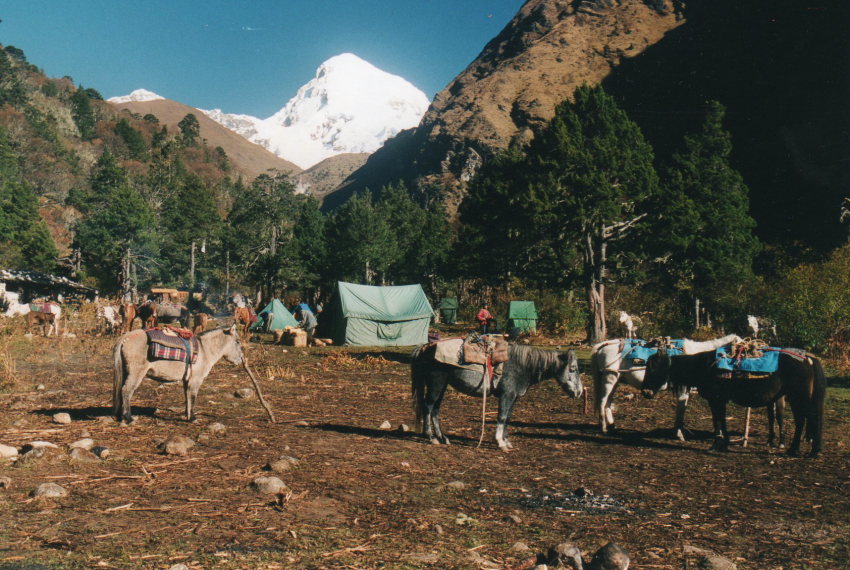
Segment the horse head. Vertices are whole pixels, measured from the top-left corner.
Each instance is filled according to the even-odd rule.
[[[226,338],[226,344],[223,357],[231,363],[235,365],[241,365],[243,361],[243,353],[238,331],[238,326],[235,324],[230,327],[222,330]]]
[[[668,352],[667,347],[661,346],[657,352],[649,357],[646,362],[646,368],[643,382],[642,391],[645,398],[652,398],[670,382],[670,373],[672,358]]]
[[[584,389],[580,377],[578,361],[575,351],[571,350],[564,353],[559,353],[559,366],[556,380],[564,391],[571,397],[576,398],[582,395]]]

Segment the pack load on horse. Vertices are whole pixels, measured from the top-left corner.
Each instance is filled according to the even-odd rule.
[[[709,341],[695,341],[688,339],[674,339],[664,338],[648,340],[638,339],[614,339],[595,344],[591,351],[591,372],[593,377],[595,408],[599,418],[602,434],[614,429],[613,395],[618,385],[622,382],[639,389],[643,385],[646,361],[663,346],[667,348],[669,354],[695,354],[707,351],[713,351],[722,346],[741,340],[737,335],[732,334]],[[682,387],[673,389],[677,402],[674,430],[676,437],[681,440],[685,440],[684,416],[691,391]]]
[[[515,402],[532,386],[547,378],[555,378],[564,391],[571,397],[580,397],[583,391],[579,373],[578,360],[574,351],[561,352],[538,349],[533,347],[508,344],[502,337],[485,335],[484,339],[448,339],[421,346],[414,351],[411,366],[412,393],[417,425],[433,444],[449,444],[449,439],[442,431],[439,415],[442,401],[449,384],[465,395],[481,397],[486,405],[486,396],[490,394],[500,398],[495,439],[500,449],[507,450],[513,447],[507,436],[507,425]]]
[[[649,399],[667,383],[688,388],[695,387],[711,408],[714,432],[713,451],[728,451],[729,440],[726,419],[726,405],[730,401],[745,407],[763,407],[770,406],[784,396],[790,405],[795,419],[795,432],[787,454],[798,455],[804,431],[811,444],[810,456],[817,456],[822,447],[823,410],[826,388],[826,382],[820,360],[801,349],[769,347],[750,341],[742,341],[701,354],[673,356],[665,349],[661,349],[647,360],[643,392]]]
[[[242,364],[243,358],[237,327],[217,328],[195,336],[191,331],[166,327],[146,330],[135,330],[125,334],[117,341],[113,351],[113,413],[118,421],[132,423],[131,406],[132,395],[145,377],[162,382],[173,382],[182,381],[185,397],[187,421],[194,421],[196,398],[202,383],[212,368],[222,357],[236,365]]]

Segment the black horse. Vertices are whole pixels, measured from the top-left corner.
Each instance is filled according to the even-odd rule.
[[[795,420],[795,432],[787,454],[799,456],[801,439],[805,428],[807,438],[811,440],[810,456],[815,457],[822,449],[823,411],[826,387],[826,380],[819,360],[800,351],[789,350],[780,352],[777,371],[763,378],[727,377],[715,367],[716,357],[714,352],[692,355],[670,356],[665,349],[661,349],[647,360],[643,389],[643,395],[651,399],[668,381],[674,386],[691,386],[697,388],[700,395],[708,401],[712,412],[714,440],[711,450],[728,451],[729,437],[726,424],[726,404],[730,401],[745,407],[761,407],[770,406],[784,396],[791,407]]]
[[[547,378],[555,378],[570,397],[580,397],[583,391],[576,354],[572,350],[565,352],[549,351],[526,346],[511,345],[509,349],[509,359],[504,365],[502,376],[492,394],[500,398],[496,434],[496,441],[502,450],[513,448],[507,437],[507,423],[516,400],[527,392],[530,387]],[[411,366],[412,390],[418,430],[424,426],[424,433],[433,444],[449,444],[449,440],[442,432],[439,418],[440,406],[448,385],[467,395],[483,397],[484,383],[480,372],[449,365],[435,360],[435,345],[427,345],[414,350]]]

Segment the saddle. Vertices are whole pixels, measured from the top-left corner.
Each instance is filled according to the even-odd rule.
[[[478,372],[490,380],[490,389],[495,389],[502,375],[504,363],[509,360],[509,344],[503,337],[492,335],[480,335],[474,334],[464,339],[459,338],[435,341],[435,360],[456,367]]]
[[[199,348],[199,342],[197,338],[190,330],[170,327],[159,327],[146,330],[149,346],[149,356],[151,360],[170,360],[184,362],[188,365],[194,364],[197,360]]]

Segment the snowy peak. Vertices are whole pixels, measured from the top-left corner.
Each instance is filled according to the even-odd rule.
[[[164,97],[145,89],[138,89],[125,96],[113,97],[108,99],[109,102],[117,103],[142,102],[164,99]]]
[[[217,110],[204,112],[213,119],[278,155],[305,169],[336,154],[373,152],[382,146],[384,141],[403,130],[417,126],[430,103],[425,94],[403,78],[385,72],[353,54],[347,53],[330,58],[319,66],[313,79],[299,89],[295,96],[279,111],[263,121],[246,115],[228,115]]]

